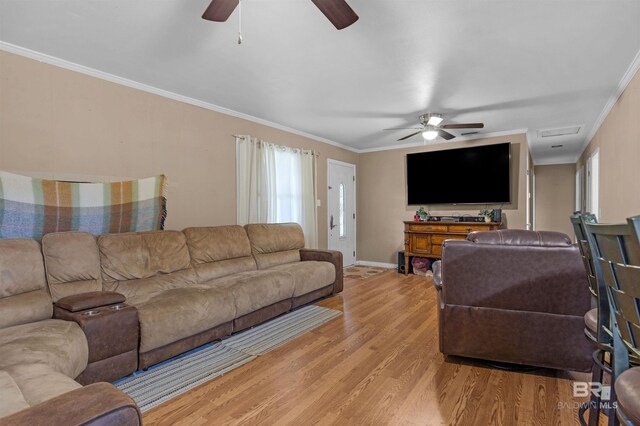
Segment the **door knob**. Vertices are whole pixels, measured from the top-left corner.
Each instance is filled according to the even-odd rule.
[[[332,214],[330,217],[330,230],[331,230],[337,225],[334,225],[334,219]]]

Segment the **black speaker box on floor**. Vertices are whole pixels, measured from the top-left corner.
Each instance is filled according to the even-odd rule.
[[[398,254],[398,265],[397,269],[398,273],[400,273],[404,274],[405,270],[405,252],[403,251],[399,251]],[[409,273],[413,273],[413,268],[412,266],[411,259],[409,259]]]

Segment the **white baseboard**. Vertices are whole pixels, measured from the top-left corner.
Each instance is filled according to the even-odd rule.
[[[392,263],[376,262],[359,260],[356,263],[356,265],[367,266],[377,267],[381,267],[393,269],[397,269],[397,265]]]

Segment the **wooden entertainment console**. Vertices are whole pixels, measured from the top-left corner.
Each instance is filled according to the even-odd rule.
[[[498,230],[501,223],[491,222],[430,222],[404,221],[405,249],[405,267],[404,272],[408,275],[410,257],[441,258],[443,241],[447,239],[466,239],[469,233],[475,231]]]

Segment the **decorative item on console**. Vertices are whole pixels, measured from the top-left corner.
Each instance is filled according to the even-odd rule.
[[[420,208],[416,213],[414,216],[413,220],[416,221],[428,221],[430,216],[430,214],[424,207],[420,207]]]
[[[415,213],[413,217],[413,222],[468,222],[475,223],[479,222],[496,223],[502,223],[502,209],[500,208],[491,210],[487,208],[480,210],[477,216],[475,215],[467,214],[460,216],[435,216],[430,213],[427,206],[427,208],[421,206]]]
[[[485,222],[492,222],[494,217],[494,212],[493,210],[483,209],[479,211],[479,215],[484,217]]]

